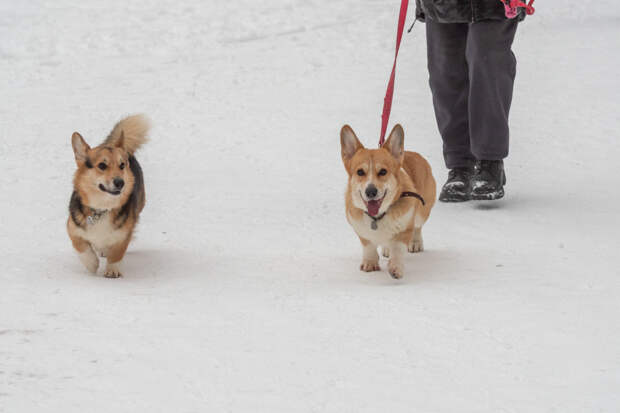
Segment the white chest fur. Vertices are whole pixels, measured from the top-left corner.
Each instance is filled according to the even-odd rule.
[[[89,242],[95,251],[100,255],[105,256],[109,247],[119,243],[126,239],[127,233],[126,231],[116,229],[112,221],[112,216],[108,213],[92,223],[87,223],[85,228],[77,228],[77,234]]]
[[[373,230],[371,226],[373,220],[368,215],[363,214],[361,220],[354,220],[351,216],[347,216],[349,222],[359,236],[372,242],[373,244],[381,246],[388,246],[392,239],[398,234],[406,230],[412,223],[413,215],[415,211],[413,208],[396,218],[388,213],[381,219],[377,221],[377,229]]]

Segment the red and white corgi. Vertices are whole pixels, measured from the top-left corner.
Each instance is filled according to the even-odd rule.
[[[68,233],[81,261],[90,272],[95,273],[99,265],[99,256],[108,258],[104,273],[105,277],[114,278],[121,276],[120,264],[130,241],[140,213],[145,206],[145,191],[142,170],[134,155],[135,151],[146,142],[149,124],[143,115],[134,115],[126,118],[117,123],[103,143],[92,149],[77,131],[72,136],[72,142],[77,168],[74,177],[74,188],[69,207],[69,216],[67,224]]]
[[[363,256],[360,269],[367,272],[379,270],[379,256],[376,248],[381,245],[384,256],[389,257],[388,270],[392,277],[399,278],[403,277],[404,264],[403,259],[406,251],[413,252],[423,251],[422,227],[427,220],[434,205],[436,194],[436,184],[429,164],[419,153],[404,151],[404,131],[400,125],[396,125],[381,148],[377,149],[365,149],[350,126],[346,125],[341,129],[341,155],[346,170],[349,176],[345,199],[347,219],[359,237],[363,247]]]

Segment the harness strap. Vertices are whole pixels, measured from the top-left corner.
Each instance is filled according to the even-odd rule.
[[[426,204],[425,201],[421,195],[417,193],[408,191],[406,191],[401,193],[401,198],[404,197],[412,197],[416,198],[420,200],[423,206]]]

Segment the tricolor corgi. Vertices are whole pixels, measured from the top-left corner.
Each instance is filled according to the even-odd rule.
[[[149,128],[148,120],[143,115],[133,115],[125,118],[118,122],[102,144],[92,149],[78,132],[72,134],[72,145],[77,165],[77,169],[74,176],[74,190],[71,196],[67,226],[68,233],[81,261],[90,272],[95,273],[99,265],[99,256],[107,259],[104,275],[110,278],[116,278],[121,276],[120,264],[130,241],[140,213],[145,206],[145,191],[142,170],[134,155],[135,151],[146,142],[146,138]]]
[[[419,153],[404,151],[404,130],[399,124],[394,127],[387,141],[378,149],[365,149],[350,126],[346,125],[341,130],[341,155],[346,170],[349,176],[345,199],[347,220],[358,235],[363,247],[363,256],[360,269],[367,272],[379,270],[379,256],[376,248],[381,245],[384,256],[389,257],[388,270],[391,276],[396,279],[403,277],[405,251],[414,252],[423,251],[422,227],[427,220],[435,202],[436,184],[429,164]]]

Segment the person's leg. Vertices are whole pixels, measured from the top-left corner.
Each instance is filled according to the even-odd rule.
[[[469,93],[468,69],[466,58],[466,49],[468,33],[468,23],[449,24],[437,23],[427,18],[426,25],[429,82],[433,97],[433,103],[438,126],[443,142],[444,157],[446,165],[449,169],[470,166],[475,160],[470,150],[468,99]]]
[[[516,59],[511,49],[518,23],[514,20],[483,21],[470,24],[467,43],[466,55],[469,71],[469,133],[471,144],[471,151],[478,160],[502,160],[508,155],[509,137],[508,117],[513,93],[513,86],[516,70]]]

